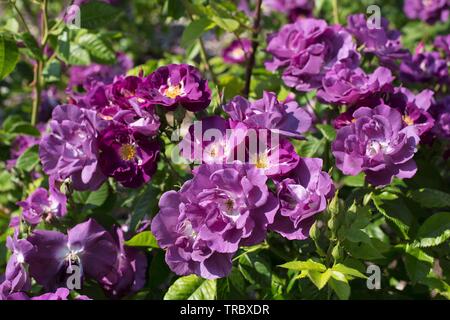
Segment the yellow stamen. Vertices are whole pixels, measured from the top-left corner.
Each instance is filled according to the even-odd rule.
[[[269,163],[268,158],[266,154],[259,154],[256,159],[255,166],[260,169],[264,169],[268,167],[269,165]]]
[[[123,160],[128,161],[132,160],[135,158],[136,154],[136,149],[133,145],[129,144],[125,144],[121,146],[120,151],[120,155]]]
[[[182,89],[180,85],[175,85],[177,86],[169,86],[166,90],[165,88],[164,95],[167,97],[171,99],[174,99],[182,94]]]
[[[414,122],[409,115],[405,115],[404,117],[403,115],[403,119],[405,123],[409,126],[414,124]]]

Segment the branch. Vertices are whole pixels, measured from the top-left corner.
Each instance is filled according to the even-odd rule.
[[[261,10],[262,0],[257,0],[256,7],[256,14],[253,26],[252,41],[252,51],[247,63],[245,83],[243,94],[247,99],[249,95],[252,73],[255,63],[255,57],[257,49],[259,44],[257,40],[258,35],[260,30]]]

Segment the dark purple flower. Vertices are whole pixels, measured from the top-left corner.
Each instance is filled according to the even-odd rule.
[[[275,218],[274,223],[269,226],[269,229],[279,233],[283,236],[290,240],[302,240],[309,237],[309,231],[315,220],[314,216],[318,213],[326,209],[328,199],[332,198],[335,190],[333,183],[330,177],[326,172],[322,171],[322,160],[317,158],[301,158],[296,168],[290,173],[289,177],[277,183],[277,192],[280,203],[280,209]]]
[[[273,10],[278,11],[282,13],[286,13],[288,16],[290,21],[293,22],[301,17],[311,17],[314,9],[314,0],[265,0],[263,4]]]
[[[434,103],[430,109],[430,111],[433,116],[435,120],[435,125],[432,130],[432,131],[437,137],[446,139],[450,139],[450,96],[447,96],[441,99],[440,99]]]
[[[449,83],[449,77],[447,61],[441,58],[439,52],[418,52],[408,60],[403,61],[400,67],[400,76],[402,80],[409,82],[426,83],[430,82],[445,83]],[[418,51],[423,51],[419,49]]]
[[[54,177],[58,180],[62,181],[70,177],[72,179],[73,187],[78,190],[83,190],[88,189],[95,190],[104,182],[106,178],[99,168],[98,163],[98,151],[96,139],[97,135],[97,131],[102,129],[107,123],[98,117],[95,111],[80,108],[73,105],[62,105],[55,108],[50,125],[52,132],[42,138],[40,145],[39,153],[44,172]]]
[[[147,265],[147,260],[145,254],[141,251],[135,248],[125,246],[125,241],[122,229],[118,227],[115,227],[112,233],[118,249],[118,254],[116,266],[110,273],[102,279],[101,283],[109,295],[116,298],[119,298],[138,291],[144,286],[146,277]]]
[[[6,281],[9,281],[10,292],[16,292],[24,290],[29,290],[31,287],[31,281],[30,277],[28,273],[27,266],[26,262],[30,254],[32,254],[34,249],[33,245],[25,239],[17,239],[17,231],[13,237],[8,237],[7,239],[6,246],[12,253],[9,259],[6,267],[5,278]]]
[[[448,0],[405,0],[404,3],[403,9],[407,17],[411,19],[419,19],[430,24],[432,24],[438,21],[446,22],[449,18],[450,6]]]
[[[228,114],[233,121],[241,122],[251,128],[263,129],[267,129],[274,133],[283,136],[295,138],[301,138],[301,134],[307,131],[311,125],[311,116],[294,101],[283,103],[279,101],[274,93],[264,91],[262,99],[251,102],[242,97],[238,96],[234,98],[227,104],[223,108]]]
[[[167,250],[166,255],[166,261],[171,269],[179,275],[196,274],[202,277],[210,279],[226,276],[231,270],[231,259],[240,246],[247,246],[256,244],[264,240],[267,230],[267,225],[273,222],[273,218],[278,208],[278,201],[266,186],[267,177],[258,169],[251,165],[236,163],[223,165],[204,164],[194,169],[194,178],[185,183],[179,192],[171,191],[163,194],[159,203],[160,211],[152,223],[152,231],[161,247]]]
[[[112,177],[126,187],[136,188],[149,181],[156,170],[159,153],[160,145],[158,140],[144,135],[142,133],[135,131],[131,128],[121,124],[114,123],[100,133],[98,141],[100,151],[99,163],[103,173]]]
[[[133,105],[141,107],[147,107],[151,104],[147,100],[142,98],[138,96],[138,91],[142,84],[144,80],[142,77],[134,76],[120,76],[115,78],[114,82],[111,84],[110,88],[107,92],[109,105],[116,105],[124,109],[131,109]]]
[[[52,289],[56,288],[60,285],[67,285],[64,281],[69,274],[67,271],[69,266],[76,265],[81,268],[82,275],[92,278],[99,281],[109,274],[116,264],[118,253],[116,245],[111,235],[93,220],[89,219],[88,221],[77,225],[68,231],[66,235],[57,231],[37,230],[30,235],[27,240],[34,245],[36,249],[27,259],[31,276],[40,284],[48,289]]]
[[[164,106],[170,110],[174,110],[179,105],[190,111],[195,112],[205,109],[211,103],[211,91],[209,88],[207,80],[203,78],[199,70],[191,65],[183,64],[171,64],[159,68],[149,75],[145,80],[140,90],[141,97],[148,100],[150,103]]]
[[[443,36],[437,36],[434,42],[434,46],[437,48],[442,49],[445,54],[448,61],[450,58],[450,34]]]
[[[8,300],[63,300],[68,300],[69,294],[70,296],[70,292],[67,288],[61,287],[63,288],[57,288],[55,292],[51,292],[45,293],[41,295],[30,298],[26,293],[22,292],[20,292],[14,293],[8,296]],[[82,295],[78,295],[74,300],[92,300],[86,296]]]
[[[416,130],[413,126],[406,126],[399,111],[384,104],[373,108],[361,107],[353,113],[354,120],[350,125],[340,128],[337,132],[337,136],[332,146],[332,151],[336,161],[336,165],[345,175],[355,175],[365,171],[367,181],[376,186],[389,184],[394,176],[401,178],[411,178],[417,172],[417,167],[413,159],[419,140]]]
[[[351,35],[343,28],[339,26],[331,27],[323,20],[305,18],[284,26],[276,33],[269,36],[268,40],[267,51],[273,55],[273,61],[265,63],[267,70],[274,71],[280,68],[284,70],[282,78],[286,85],[294,88],[299,91],[308,91],[320,87],[323,75],[337,62],[341,62],[354,66],[359,60],[359,56],[356,51],[356,46],[353,41]]]
[[[401,43],[401,33],[397,30],[389,30],[389,23],[387,19],[381,17],[380,26],[373,25],[366,19],[364,14],[355,14],[348,17],[348,25],[347,29],[356,37],[359,45],[363,45],[363,51],[367,53],[374,53],[379,59],[381,64],[392,69],[396,69],[397,67],[396,61],[407,59],[410,55],[409,50],[405,49]]]
[[[252,42],[248,39],[236,39],[228,46],[223,50],[222,56],[225,62],[230,63],[240,64],[244,63],[247,59],[248,55],[252,52]]]
[[[337,64],[328,72],[327,72],[322,81],[322,86],[317,93],[317,97],[322,100],[329,103],[346,104],[351,105],[359,102],[367,97],[372,96],[377,93],[383,92],[392,89],[392,83],[394,79],[389,69],[382,67],[378,67],[373,73],[368,75],[361,68],[351,69],[347,68],[345,65]]]

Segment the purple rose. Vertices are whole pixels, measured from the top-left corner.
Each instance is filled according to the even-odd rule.
[[[450,140],[450,96],[446,96],[433,104],[430,110],[435,120],[435,125],[432,131],[437,137],[446,139]]]
[[[23,292],[20,292],[14,293],[8,296],[8,300],[57,300],[61,301],[64,300],[68,300],[69,294],[70,296],[70,292],[67,288],[61,287],[63,288],[58,288],[55,292],[51,292],[45,293],[41,295],[30,298],[28,295]],[[78,295],[74,300],[92,300],[86,296],[82,295]]]
[[[136,188],[149,181],[156,170],[160,149],[160,145],[158,140],[147,136],[124,125],[116,123],[112,123],[109,127],[99,133],[98,143],[100,151],[99,163],[101,168],[105,175],[112,177],[124,186],[131,188]]]
[[[419,19],[430,24],[432,24],[438,21],[446,22],[448,20],[450,7],[448,0],[405,0],[404,3],[403,9],[406,15],[410,19]]]
[[[359,45],[364,45],[364,52],[375,54],[379,59],[381,64],[392,69],[397,69],[396,61],[407,59],[410,55],[409,50],[402,47],[401,40],[401,33],[397,30],[389,30],[389,23],[387,19],[381,17],[380,26],[372,25],[366,19],[364,14],[355,14],[348,17],[348,31],[354,35],[357,40]]]
[[[416,129],[419,136],[420,136],[432,129],[434,125],[434,119],[428,111],[433,100],[434,92],[427,89],[415,95],[405,87],[401,87],[399,88],[395,88],[394,92],[390,93],[384,100],[387,105],[394,106],[403,115],[403,119],[406,124],[412,126]]]
[[[96,139],[98,130],[102,129],[107,123],[98,117],[95,111],[80,108],[74,105],[61,105],[54,109],[50,125],[52,132],[42,138],[40,145],[39,154],[42,164],[44,172],[52,176],[61,181],[70,177],[72,179],[73,187],[78,190],[83,190],[88,189],[95,190],[104,182],[106,178],[99,168],[98,163],[98,149]]]
[[[265,0],[264,5],[273,10],[278,11],[282,13],[286,13],[288,16],[290,21],[293,22],[302,17],[311,17],[314,9],[314,0]]]
[[[284,69],[282,79],[287,86],[292,87],[299,91],[308,91],[320,87],[322,78],[326,71],[330,69],[337,61],[351,65],[355,65],[359,60],[359,56],[356,51],[356,46],[353,42],[351,35],[344,29],[338,26],[329,27],[324,20],[311,19],[307,18],[298,20],[294,23],[283,26],[280,31],[269,36],[268,40],[267,51],[273,55],[273,61],[265,63],[266,67],[269,71],[274,71],[278,69]]]
[[[434,46],[439,49],[443,50],[448,60],[450,59],[450,34],[443,36],[437,36],[434,42]]]
[[[227,47],[223,51],[222,56],[224,61],[228,63],[236,64],[240,64],[245,63],[249,55],[252,51],[252,42],[248,39],[241,39],[235,40]]]
[[[123,232],[121,228],[115,227],[112,234],[118,249],[118,254],[116,266],[108,275],[103,278],[101,282],[107,293],[112,297],[119,298],[138,291],[143,288],[145,284],[147,268],[147,259],[144,253],[138,249],[126,246]]]
[[[185,183],[179,192],[170,191],[162,195],[159,205],[161,210],[152,222],[152,231],[161,247],[167,250],[166,255],[166,261],[171,269],[179,275],[196,274],[202,277],[210,279],[226,276],[231,270],[231,259],[240,246],[247,246],[256,244],[264,240],[267,230],[267,225],[271,223],[278,208],[278,202],[274,195],[270,193],[266,185],[267,177],[258,169],[251,165],[235,163],[222,165],[203,164],[194,170],[194,178]]]
[[[230,116],[233,121],[241,122],[251,128],[264,129],[268,129],[274,133],[283,136],[295,138],[301,138],[301,134],[309,130],[312,120],[310,115],[294,101],[283,103],[279,101],[274,93],[264,91],[262,99],[251,102],[242,97],[238,96],[234,98],[227,104],[223,108],[226,113]]]
[[[449,83],[449,77],[447,61],[441,58],[439,52],[423,52],[423,50],[419,48],[417,53],[407,60],[403,61],[400,67],[400,78],[404,81],[415,83],[425,83],[430,82],[445,83]]]
[[[66,214],[67,211],[66,206],[66,201],[65,196],[61,197],[61,194],[56,194],[51,191],[50,194],[46,189],[39,187],[24,201],[16,203],[23,208],[23,219],[31,225],[35,225],[39,224],[43,220],[49,220],[55,217],[60,217]]]
[[[376,186],[389,184],[394,176],[401,178],[412,178],[418,169],[413,159],[419,139],[414,126],[406,126],[399,111],[384,104],[373,108],[362,107],[355,111],[353,115],[354,121],[349,125],[338,129],[336,139],[332,145],[332,151],[336,161],[336,165],[345,175],[355,175],[365,171],[367,181]]]
[[[280,209],[275,218],[274,222],[268,228],[278,233],[290,240],[302,240],[309,237],[309,231],[315,220],[314,216],[318,213],[326,209],[328,199],[332,198],[334,193],[334,186],[330,177],[326,172],[322,171],[322,160],[317,158],[301,158],[296,168],[290,173],[289,177],[277,183],[277,192],[280,203]]]
[[[66,285],[64,279],[71,273],[67,271],[70,265],[76,265],[81,268],[82,274],[99,281],[109,274],[116,264],[118,253],[116,245],[111,235],[93,220],[89,219],[88,221],[77,225],[68,231],[66,235],[57,231],[37,230],[30,235],[27,240],[37,248],[27,259],[31,276],[40,284],[48,289],[56,288],[59,284]]]
[[[159,68],[145,78],[144,84],[141,86],[140,93],[143,99],[147,99],[153,104],[162,105],[170,110],[174,110],[179,105],[190,111],[195,112],[202,110],[209,106],[211,99],[211,91],[209,88],[207,80],[203,78],[199,70],[191,65],[183,64],[171,64]]]
[[[322,86],[317,93],[317,97],[323,101],[330,103],[345,104],[353,105],[359,102],[369,96],[392,89],[392,83],[394,79],[389,69],[382,67],[378,67],[373,73],[368,75],[361,68],[351,69],[347,68],[345,65],[337,64],[325,75],[322,81]]]
[[[29,255],[33,253],[34,249],[33,245],[25,239],[17,239],[17,231],[13,237],[8,237],[6,243],[7,248],[11,251],[11,255],[8,261],[6,268],[5,277],[5,281],[9,281],[9,292],[16,292],[24,290],[29,290],[31,287],[31,280],[28,271],[26,262],[29,256]]]

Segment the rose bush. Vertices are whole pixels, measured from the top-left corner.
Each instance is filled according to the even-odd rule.
[[[0,266],[0,300],[185,299],[450,299],[450,75],[450,1],[442,0],[377,1],[382,14],[369,16],[363,1],[263,0],[228,0],[72,1],[70,7],[63,1],[16,1],[0,2]],[[368,265],[377,265],[382,272],[375,292],[367,285]]]

